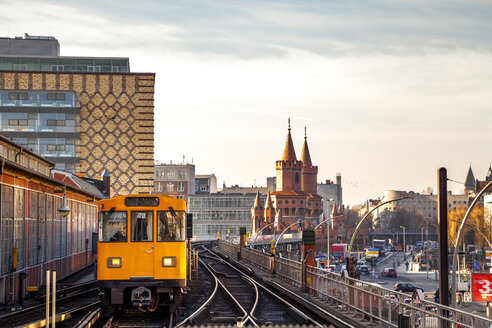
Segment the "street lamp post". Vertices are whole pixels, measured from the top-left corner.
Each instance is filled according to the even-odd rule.
[[[276,250],[277,246],[277,245],[284,233],[291,227],[295,225],[305,221],[309,221],[309,219],[299,219],[298,221],[286,227],[281,233],[278,237],[276,242],[275,242],[274,247]]]
[[[255,242],[256,242],[259,236],[264,229],[276,223],[277,222],[273,222],[269,224],[260,229],[257,234],[255,238]]]
[[[403,229],[403,252],[405,255],[406,251],[406,246],[405,237],[405,233],[406,227],[405,226],[401,226],[399,227]]]
[[[386,201],[379,204],[366,213],[362,219],[360,220],[355,229],[352,236],[349,246],[347,256],[348,258],[350,255],[355,238],[362,224],[373,211],[382,206],[389,203],[398,201],[409,198],[411,197],[402,197],[395,199]]]
[[[458,248],[466,222],[470,215],[474,207],[483,194],[485,193],[492,184],[492,181],[491,181],[478,193],[466,212],[462,222],[460,226],[456,240],[456,245],[453,254],[453,271],[452,284],[453,289],[452,302],[453,305],[456,309],[456,288],[457,290],[456,281],[456,263]]]
[[[333,218],[326,219],[320,222],[314,229],[315,230],[320,227],[323,223],[327,223],[327,266],[329,269],[330,261],[330,235],[329,237],[330,232],[329,225],[332,220],[346,216],[344,215],[340,215],[342,216],[331,217]]]

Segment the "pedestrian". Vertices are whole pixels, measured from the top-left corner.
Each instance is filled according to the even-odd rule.
[[[407,272],[409,267],[409,262],[407,261],[405,262],[406,270]]]

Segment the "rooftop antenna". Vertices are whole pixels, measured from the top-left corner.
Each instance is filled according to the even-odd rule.
[[[307,140],[307,129],[305,126],[305,140]]]
[[[288,131],[290,132],[291,131],[290,120],[290,116],[288,119]]]

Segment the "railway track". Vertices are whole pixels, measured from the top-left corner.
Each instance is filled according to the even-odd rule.
[[[301,325],[308,325],[322,327],[315,315],[311,317],[298,310],[295,305],[283,299],[233,266],[222,259],[209,250],[209,254],[201,253],[200,260],[215,282],[215,287],[213,292],[205,303],[191,315],[176,325],[176,327],[188,325],[204,325],[223,324],[256,326],[269,324],[278,325],[294,324]]]
[[[102,322],[98,322],[97,327],[108,328],[163,328],[167,327],[171,328],[174,321],[173,313],[166,313],[162,311],[150,312],[143,312],[136,309],[134,310],[128,310],[122,311],[114,315]],[[88,328],[88,326],[80,327],[81,328]]]
[[[99,290],[94,282],[78,284],[57,290],[57,320],[62,321],[73,319],[73,321],[77,320],[84,315],[84,311],[88,311],[99,304]],[[41,326],[45,320],[46,310],[44,301],[42,303],[0,316],[0,326],[1,328],[32,326],[32,327]]]

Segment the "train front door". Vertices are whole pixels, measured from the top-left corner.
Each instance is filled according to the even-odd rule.
[[[133,275],[129,279],[144,278],[154,279],[154,259],[156,251],[156,243],[154,233],[155,222],[154,211],[144,210],[131,211],[131,241],[133,248],[130,254],[126,254],[130,257],[129,270]]]

